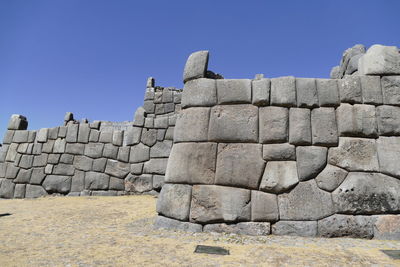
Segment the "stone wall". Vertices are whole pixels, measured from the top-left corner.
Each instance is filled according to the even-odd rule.
[[[257,79],[207,79],[208,51],[196,52],[189,57],[183,74],[185,83],[182,97],[182,110],[179,115],[175,127],[174,145],[169,160],[164,184],[157,203],[156,227],[175,228],[199,232],[198,231],[234,232],[234,233],[265,235],[270,233],[280,235],[324,236],[324,237],[353,236],[354,237],[400,239],[400,55],[397,49],[373,45],[363,56],[357,59],[356,68],[347,73],[350,59],[341,70],[342,79],[295,78],[290,76],[268,79],[257,76]],[[364,70],[361,76],[356,70],[359,68],[358,59]]]
[[[57,194],[73,196],[86,195],[121,195],[159,191],[164,182],[164,175],[172,143],[176,112],[180,110],[181,90],[173,88],[166,88],[154,86],[154,78],[148,78],[144,105],[136,111],[134,121],[118,123],[99,121],[90,123],[85,120],[75,121],[71,113],[66,114],[63,126],[35,131],[27,131],[28,122],[24,116],[12,115],[0,151],[0,198],[30,198],[53,194]]]

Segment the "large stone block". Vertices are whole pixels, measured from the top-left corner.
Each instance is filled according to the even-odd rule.
[[[203,230],[203,232],[209,232],[226,233],[244,235],[258,236],[262,236],[269,235],[270,233],[270,223],[266,222],[240,222],[242,223],[232,224],[227,224],[223,223],[211,224],[204,225]]]
[[[362,96],[363,102],[364,104],[368,104],[379,105],[383,103],[382,91],[381,86],[381,81],[379,76],[360,76],[360,79],[362,91]]]
[[[44,172],[44,168],[33,168],[31,178],[29,183],[32,184],[40,185],[46,176]]]
[[[28,198],[36,198],[47,195],[49,194],[44,190],[42,186],[38,185],[33,185],[27,184],[26,189],[25,197]]]
[[[399,178],[400,178],[400,166],[399,162],[400,156],[400,137],[379,137],[376,143],[377,147],[379,163],[380,168],[379,169],[382,173]]]
[[[125,184],[123,179],[115,178],[116,177],[111,177],[110,179],[109,188],[110,190],[114,190],[123,191],[125,188]]]
[[[15,185],[11,180],[7,179],[2,179],[1,183],[0,184],[0,198],[7,198],[9,199],[14,197],[14,193]]]
[[[228,187],[212,185],[194,185],[192,189],[192,199],[190,209],[190,221],[204,224],[205,223],[228,222],[232,222],[249,221],[251,217],[251,213],[250,190]],[[165,185],[162,190],[163,192]]]
[[[37,136],[36,141],[41,143],[46,142],[47,142],[48,130],[47,128],[43,128],[39,130]]]
[[[137,144],[140,142],[141,138],[142,128],[140,127],[130,127],[126,132],[125,130],[126,136],[124,139],[126,141],[126,145],[130,146],[131,145]]]
[[[172,147],[172,141],[166,140],[162,142],[158,142],[153,146],[151,147],[150,152],[150,157],[153,158],[158,158],[169,157]]]
[[[377,173],[354,172],[350,172],[345,180],[332,194],[335,205],[338,213],[353,214],[373,214],[396,213],[400,212],[400,194],[397,193],[400,191],[400,180],[394,178],[383,174]]]
[[[104,172],[105,170],[106,165],[107,161],[107,159],[105,158],[100,158],[98,159],[94,159],[93,161],[92,170],[96,172]]]
[[[77,142],[79,128],[79,124],[70,124],[69,126],[68,124],[67,130],[66,139],[65,137],[66,142],[70,143],[74,143]]]
[[[396,46],[384,46],[376,44],[370,47],[365,55],[361,57],[358,63],[358,69],[360,74],[365,75],[387,75],[400,74],[400,55]]]
[[[296,86],[297,106],[300,107],[305,107],[309,108],[318,107],[319,105],[317,90],[315,79],[311,78],[296,78]]]
[[[139,107],[135,112],[133,125],[136,126],[142,126],[144,125],[144,121],[146,116],[146,112],[144,108],[143,107]]]
[[[166,172],[167,165],[168,161],[168,158],[153,158],[148,161],[144,163],[144,167],[143,171],[144,173],[159,174],[165,174]]]
[[[81,124],[79,124],[79,128],[78,137],[77,141],[80,143],[87,143],[89,142],[90,130],[89,124],[85,123]]]
[[[199,106],[205,107],[206,106],[213,106],[217,104],[217,93],[216,80],[203,78],[192,80],[185,83],[184,88],[182,95],[182,108],[192,107]]]
[[[293,160],[293,162],[296,158],[295,146],[287,143],[283,143],[285,144],[271,144],[263,145],[263,159],[267,161],[286,161]]]
[[[234,142],[258,142],[258,108],[252,105],[223,105],[211,108],[209,131],[209,141]]]
[[[288,136],[289,113],[287,108],[281,107],[274,107],[268,106],[270,107],[261,107],[259,110],[259,128],[260,134],[259,141],[262,143],[272,143],[287,142]]]
[[[84,190],[85,189],[84,187],[85,183],[84,185],[85,172],[76,170],[74,175],[71,179],[71,192],[80,192]]]
[[[17,130],[14,132],[13,141],[15,143],[23,143],[28,142],[29,132],[30,131],[22,130]]]
[[[142,143],[150,147],[154,145],[157,141],[157,130],[155,129],[148,129],[144,128],[142,131],[141,140]]]
[[[119,149],[118,146],[116,146],[112,144],[105,144],[104,147],[102,154],[103,157],[111,159],[117,159]]]
[[[208,137],[209,122],[210,112],[210,108],[196,107],[187,109],[181,111],[178,117],[175,128],[174,135],[174,142],[186,142],[207,141]]]
[[[312,110],[311,113],[312,137],[312,141],[313,145],[328,146],[336,146],[338,142],[338,136],[336,120],[335,112],[334,108],[328,108],[322,107],[324,108],[317,108]]]
[[[347,176],[348,172],[345,170],[335,166],[331,165],[328,164],[324,169],[323,171],[319,173],[317,177],[315,179],[319,188],[326,191],[331,192],[337,188],[344,180]]]
[[[316,79],[317,90],[319,102],[319,106],[322,107],[338,106],[340,104],[338,87],[336,79]]]
[[[216,169],[215,180],[215,184],[237,187],[243,187],[253,189],[258,189],[261,177],[264,170],[265,163],[262,157],[262,144],[251,144],[237,143],[235,144],[219,144],[218,148]]]
[[[383,105],[376,108],[377,118],[378,123],[379,135],[400,135],[400,107],[391,106],[387,105]]]
[[[312,220],[317,220],[332,215],[335,211],[332,199],[331,194],[318,188],[314,179],[309,181],[300,183],[292,190],[288,193],[285,193],[278,196],[279,210],[281,220],[303,220],[307,221]]]
[[[351,105],[346,103],[342,103],[336,110],[336,116],[338,124],[338,131],[340,136],[349,136],[372,137],[376,137],[378,133],[375,106],[372,105],[360,104]]]
[[[147,192],[153,189],[152,184],[153,186],[153,182],[152,175],[150,174],[136,175],[128,174],[127,178],[125,178],[125,191],[128,192],[140,193]]]
[[[376,143],[374,139],[355,138],[345,137],[341,137],[339,140],[339,146],[335,148],[330,148],[328,154],[328,163],[336,166],[340,167],[349,171],[379,171],[378,159],[377,152]]]
[[[154,128],[160,129],[164,129],[168,128],[168,117],[166,116],[156,116],[158,117],[154,118]]]
[[[272,234],[275,235],[285,235],[294,236],[313,237],[317,236],[317,222],[315,221],[279,221],[272,225],[271,230]]]
[[[26,130],[28,126],[28,122],[26,117],[21,115],[15,114],[13,114],[10,118],[7,128],[9,130]]]
[[[217,143],[178,143],[173,146],[168,162],[166,173],[166,183],[180,183],[203,184],[214,184],[217,149]]]
[[[64,139],[59,138],[55,140],[53,149],[53,153],[59,153],[57,154],[65,153],[66,144],[66,140]]]
[[[104,149],[104,144],[100,143],[89,143],[85,145],[84,155],[95,159],[98,158],[102,157],[103,147]]]
[[[14,162],[17,154],[18,144],[14,143],[11,143],[8,148],[7,154],[5,160],[6,161],[10,162]]]
[[[16,183],[23,183],[25,184],[30,182],[32,174],[32,169],[27,170],[21,169],[20,170],[16,178],[13,182]]]
[[[154,226],[157,229],[163,228],[168,229],[172,229],[179,230],[187,232],[202,232],[203,226],[199,224],[196,224],[188,222],[184,222],[177,220],[176,220],[162,216],[157,216],[155,221]]]
[[[90,171],[92,168],[93,163],[93,159],[90,158],[85,156],[75,156],[74,159],[73,164],[76,169],[84,171]]]
[[[311,132],[311,112],[309,109],[301,108],[291,108],[289,111],[289,143],[297,145],[310,145],[312,141]]]
[[[147,146],[141,143],[138,144],[131,147],[130,156],[129,162],[132,163],[142,162],[146,161],[150,159],[150,148]]]
[[[73,175],[75,169],[73,165],[65,164],[60,163],[60,164],[54,166],[53,171],[52,173],[58,175]]]
[[[338,84],[340,99],[342,103],[352,103],[350,104],[358,103],[362,103],[362,95],[361,84],[359,76],[347,76],[342,79],[338,80]]]
[[[127,163],[120,162],[115,160],[112,160],[108,159],[107,162],[105,170],[105,173],[118,178],[122,179],[126,177],[126,176],[130,171],[130,165]]]
[[[93,172],[86,172],[85,175],[85,189],[92,190],[107,190],[109,185],[109,181],[110,179],[109,175],[103,173]]]
[[[192,192],[192,187],[188,185],[170,184],[166,184],[162,189],[159,196],[157,203],[156,209],[159,214],[172,218],[184,221],[187,221],[189,217],[190,203]]]
[[[66,153],[74,155],[82,155],[84,154],[85,146],[84,144],[74,143],[67,143],[66,147],[65,152]]]
[[[375,220],[374,227],[374,239],[393,240],[400,240],[400,215],[377,215],[379,216],[374,216]]]
[[[43,167],[47,164],[48,154],[43,154],[39,155],[36,155],[34,158],[33,163],[33,167]]]
[[[335,214],[335,215],[328,217],[318,221],[318,235],[324,237],[344,237],[363,238],[367,238],[371,239],[373,236],[373,216],[355,216],[349,215]]]
[[[251,221],[264,221],[273,222],[279,220],[279,214],[277,196],[274,194],[266,193],[252,190],[251,193]]]
[[[281,193],[287,191],[295,186],[299,181],[297,171],[297,165],[295,161],[271,161],[267,163],[261,182],[260,186],[260,190],[272,193]]]
[[[22,155],[22,156],[18,165],[19,167],[27,169],[32,167],[33,165],[34,156],[32,155]]]
[[[15,131],[16,130],[7,130],[4,135],[3,141],[3,145],[6,144],[11,144],[13,142],[13,138]]]
[[[120,147],[118,151],[117,159],[120,161],[125,162],[129,162],[129,159],[130,147],[124,146],[125,147]]]
[[[217,90],[218,104],[244,103],[252,103],[251,94],[251,80],[247,79],[221,79],[216,81],[217,86]]]
[[[104,143],[112,143],[113,131],[106,131],[104,130],[100,132],[99,141],[99,142]]]
[[[296,93],[295,78],[291,76],[286,76],[288,77],[283,77],[275,78],[271,79],[271,99],[270,101],[271,105],[280,106],[291,107],[295,107],[296,105]]]
[[[208,64],[209,52],[207,51],[199,51],[192,53],[188,58],[185,65],[183,76],[183,82],[185,83],[190,80],[200,78],[204,78],[206,75]]]
[[[386,77],[382,77],[381,81],[383,98],[383,102],[384,104],[395,105],[399,106],[400,104],[400,76],[384,76]],[[400,62],[399,65],[400,67]]]
[[[15,185],[14,194],[14,198],[23,198],[25,197],[26,185],[24,184],[17,184]]]
[[[42,185],[45,190],[50,193],[60,193],[65,194],[69,192],[71,188],[71,178],[70,176],[52,175],[47,175]]]
[[[271,80],[269,79],[263,79],[265,78],[258,80],[253,80],[252,83],[252,104],[258,106],[265,106],[269,105],[270,101],[270,94]]]
[[[300,181],[305,181],[314,178],[325,168],[327,160],[327,153],[328,149],[326,147],[310,146],[301,146],[296,148],[296,152],[297,168],[298,176]]]

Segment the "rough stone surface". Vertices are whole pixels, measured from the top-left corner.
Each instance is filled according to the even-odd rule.
[[[200,141],[207,141],[208,137],[208,128],[210,113],[210,108],[199,107],[196,107],[183,110],[178,116],[174,132],[174,142],[187,142],[189,141],[193,142]]]
[[[328,163],[350,171],[379,171],[378,157],[377,154],[376,141],[373,139],[356,138],[344,137],[339,138],[339,146],[334,148],[330,148],[328,154]]]
[[[335,211],[331,196],[331,194],[318,188],[314,179],[309,181],[300,183],[292,190],[288,193],[282,194],[278,196],[279,210],[281,220],[318,220],[333,214]]]
[[[296,106],[296,93],[295,78],[291,76],[287,76],[289,77],[283,77],[275,78],[271,79],[271,105],[290,107],[292,107]]]
[[[338,142],[338,136],[336,120],[335,111],[333,108],[316,108],[311,111],[312,136],[312,141],[313,145],[330,146],[336,146]]]
[[[271,80],[269,79],[263,79],[265,78],[258,80],[253,80],[252,83],[252,104],[258,106],[265,106],[269,105],[270,99],[270,94]]]
[[[84,171],[88,171],[92,170],[93,161],[94,160],[90,158],[85,156],[75,156],[74,159],[73,164],[76,169]]]
[[[135,163],[142,162],[146,161],[150,159],[150,148],[147,146],[141,143],[138,144],[131,147],[130,155],[130,159],[129,162],[131,163]]]
[[[172,218],[180,220],[188,220],[189,217],[190,203],[192,192],[192,187],[188,185],[170,184],[166,184],[162,189],[159,196],[156,209],[159,214]]]
[[[95,172],[86,172],[85,177],[85,189],[92,190],[106,190],[108,189],[110,177],[107,174]]]
[[[319,104],[316,85],[315,79],[311,78],[296,78],[296,86],[297,106],[300,107],[305,107],[310,108],[317,107]]]
[[[38,185],[33,185],[27,184],[26,188],[26,192],[25,197],[28,198],[36,198],[47,195],[49,194],[44,190],[42,186]]]
[[[332,194],[333,199],[338,213],[353,214],[372,214],[395,213],[400,211],[400,196],[398,193],[400,190],[400,180],[391,177],[383,174],[377,173],[350,172],[345,180]]]
[[[260,137],[259,139],[261,143],[274,143],[287,142],[288,136],[289,113],[287,108],[281,107],[261,107],[259,110],[259,125]]]
[[[317,222],[315,221],[279,221],[272,225],[271,230],[272,234],[275,235],[285,235],[296,236],[313,237],[317,236]]]
[[[379,76],[360,76],[360,79],[362,91],[362,95],[363,103],[366,104],[370,104],[379,105],[383,103],[382,91],[381,86],[381,80]]]
[[[400,238],[400,215],[382,215],[378,216],[374,216],[375,221],[373,229],[374,233],[374,239],[387,240],[399,240]]]
[[[344,180],[347,176],[348,172],[345,170],[335,166],[328,164],[324,169],[323,171],[319,173],[317,177],[315,179],[319,188],[326,191],[331,192],[337,188]]]
[[[71,188],[71,178],[70,176],[52,175],[47,175],[44,181],[43,182],[43,187],[47,192],[52,193],[61,193],[65,194],[69,192]]]
[[[203,184],[214,184],[214,183],[217,149],[217,143],[178,143],[173,146],[168,162],[166,173],[166,183],[180,183]]]
[[[252,98],[251,89],[251,80],[247,79],[221,79],[216,82],[217,86],[217,90],[218,104],[244,103],[251,103],[252,101],[251,96]]]
[[[337,82],[337,80],[331,79],[316,79],[317,90],[319,102],[319,106],[322,107],[338,106],[340,104],[338,87]]]
[[[141,140],[142,143],[150,147],[154,145],[157,141],[157,130],[155,129],[145,129],[145,127],[142,131]]]
[[[275,194],[266,193],[252,190],[251,193],[251,221],[264,221],[273,222],[279,220],[279,214],[277,198]]]
[[[338,80],[338,84],[340,99],[342,103],[362,103],[362,95],[361,84],[359,76],[347,76],[343,79]]]
[[[386,77],[382,77],[381,81],[383,98],[383,102],[384,104],[395,105],[399,106],[400,104],[400,76],[384,76]],[[400,64],[399,62],[399,66],[400,68]]]
[[[10,119],[7,128],[9,130],[26,130],[28,126],[28,122],[26,118],[26,117],[17,114],[13,114]]]
[[[199,79],[192,80],[185,83],[184,88],[182,95],[182,108],[192,107],[199,106],[205,107],[206,106],[213,106],[217,104],[217,92],[216,81],[212,79],[201,78]]]
[[[150,160],[144,163],[144,170],[143,168],[144,173],[161,174],[165,174],[166,172],[167,165],[168,161],[168,158],[153,158],[155,159],[150,159]]]
[[[296,148],[297,169],[298,175],[300,181],[305,181],[314,178],[325,168],[327,160],[327,153],[328,149],[326,147],[310,146],[300,146]]]
[[[250,191],[245,189],[227,187],[212,185],[194,185],[192,189],[192,199],[190,209],[190,221],[200,223],[234,222],[249,221],[251,216]],[[166,186],[161,190],[163,191]]]
[[[338,131],[340,136],[349,136],[372,137],[376,137],[378,132],[377,126],[375,106],[371,105],[359,104],[351,105],[346,103],[342,103],[336,110],[336,116],[338,124]]]
[[[14,197],[14,193],[15,185],[11,180],[6,179],[2,179],[1,185],[0,188],[0,197],[3,198],[12,198]]]
[[[152,190],[152,183],[153,185],[152,179],[152,175],[149,174],[135,175],[128,174],[127,178],[125,178],[125,191],[130,192],[142,193],[145,192]]]
[[[293,162],[296,158],[295,146],[287,143],[283,143],[285,144],[271,144],[263,145],[263,159],[267,161],[288,161],[293,160]]]
[[[310,145],[312,141],[311,132],[311,112],[309,109],[301,108],[291,108],[289,111],[289,143],[296,145]]]
[[[266,222],[240,222],[242,223],[232,224],[227,224],[223,223],[217,224],[208,224],[203,227],[203,231],[206,232],[229,233],[231,233],[243,235],[260,236],[269,235],[270,233],[270,223]]]
[[[371,216],[353,216],[338,214],[333,215],[318,221],[318,232],[319,236],[326,237],[342,237],[365,238],[369,238],[369,239],[373,237],[373,221]]]
[[[208,137],[209,141],[234,142],[258,142],[258,108],[252,105],[223,105],[221,106],[216,106],[211,109],[209,129],[209,135]]]
[[[262,145],[258,144],[244,144],[239,143],[235,144],[219,144],[218,149],[215,179],[215,184],[238,187],[243,187],[253,189],[258,189],[261,177],[264,169],[265,163],[262,157]],[[246,165],[246,169],[242,167]]]
[[[188,222],[184,222],[177,220],[176,220],[162,216],[157,216],[155,221],[154,226],[157,229],[162,228],[179,230],[187,232],[202,232],[203,228],[203,226],[202,225]]]
[[[377,118],[378,123],[379,135],[384,135],[388,136],[393,135],[400,135],[400,107],[391,106],[387,105],[383,105],[376,108]]]
[[[400,157],[400,137],[379,137],[376,143],[377,144],[377,148],[380,168],[380,172],[389,175],[400,178],[400,165],[398,161]]]
[[[281,193],[287,191],[295,186],[299,181],[297,171],[297,165],[295,161],[271,161],[267,162],[266,166],[261,182],[260,186],[260,190],[272,193]]]
[[[360,58],[358,63],[358,67],[360,74],[365,75],[385,75],[400,74],[400,55],[396,46],[390,46],[374,45],[369,48],[364,56]]]
[[[126,163],[117,161],[116,160],[112,160],[108,159],[107,162],[105,170],[105,173],[118,178],[123,179],[130,171],[130,165]]]
[[[85,155],[92,158],[100,158],[102,155],[103,150],[104,146],[104,144],[98,143],[87,143],[89,144],[85,145],[84,155]]]
[[[200,78],[204,78],[206,75],[208,64],[209,52],[207,51],[199,51],[192,53],[188,58],[185,65],[183,76],[183,81],[184,83],[190,80]]]

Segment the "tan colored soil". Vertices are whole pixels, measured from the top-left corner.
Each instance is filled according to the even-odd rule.
[[[196,234],[166,230],[154,230],[152,226],[155,216],[155,198],[151,196],[125,196],[123,197],[49,197],[37,199],[9,200],[0,200],[0,214],[9,213],[13,215],[0,217],[0,266],[206,266],[372,266],[400,266],[400,261],[393,260],[381,252],[380,249],[400,249],[400,241],[386,241],[351,239],[347,238],[333,239],[271,236],[263,237],[252,237],[229,234],[203,233]],[[230,250],[231,255],[223,256],[192,253],[198,244],[209,245],[218,245]]]

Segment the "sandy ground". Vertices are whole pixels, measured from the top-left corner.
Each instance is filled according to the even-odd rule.
[[[393,260],[381,252],[380,249],[400,249],[400,241],[380,241],[343,238],[333,239],[272,236],[262,237],[254,237],[229,234],[205,233],[196,234],[166,230],[154,230],[152,226],[155,216],[155,205],[156,199],[152,196],[125,196],[123,197],[51,197],[29,200],[0,200],[0,214],[8,213],[12,215],[0,217],[0,266],[176,266],[400,266],[400,260]],[[209,245],[218,245],[230,250],[230,255],[224,256],[192,253],[198,244]]]

